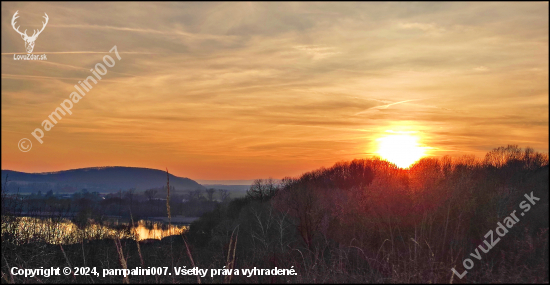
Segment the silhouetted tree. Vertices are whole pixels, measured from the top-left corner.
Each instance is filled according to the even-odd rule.
[[[156,189],[149,189],[144,192],[144,193],[146,197],[147,197],[149,201],[153,201],[152,200],[156,195],[158,192],[158,190]]]
[[[188,195],[189,196],[189,200],[191,201],[204,199],[204,197],[202,195],[202,191],[201,189],[197,189],[193,191],[190,191]]]
[[[222,202],[225,202],[230,199],[230,194],[228,190],[224,189],[218,189],[218,191],[220,198]]]
[[[127,190],[124,194],[125,200],[126,198],[129,202],[129,205],[132,205],[133,204],[133,200],[135,191],[136,190],[132,188],[132,189]]]
[[[209,201],[213,201],[213,197],[216,190],[213,188],[208,188],[210,189],[206,189],[206,191],[207,197]]]
[[[258,179],[254,181],[250,188],[247,192],[247,196],[251,198],[260,200],[262,201],[267,200],[274,196],[279,188],[275,181],[271,178],[267,179]]]

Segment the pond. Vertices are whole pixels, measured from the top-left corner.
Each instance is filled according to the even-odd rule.
[[[180,235],[186,231],[189,227],[182,225],[175,225],[169,226],[164,223],[140,220],[132,225],[126,223],[110,222],[99,224],[92,221],[84,227],[79,227],[71,221],[67,219],[58,219],[27,217],[10,217],[2,216],[2,236],[7,235],[17,244],[33,242],[46,242],[52,244],[70,244],[79,243],[84,240],[108,239],[117,238],[131,238],[139,241],[149,239],[161,239],[173,235]]]

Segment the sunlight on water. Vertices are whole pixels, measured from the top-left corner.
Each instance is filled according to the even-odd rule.
[[[162,224],[156,223],[152,223],[152,228],[148,227],[145,221],[140,220],[137,227],[134,227],[133,229],[136,235],[138,241],[148,239],[161,239],[173,235],[177,235],[181,234],[187,230],[187,226],[174,226],[173,224],[171,228],[162,229]]]
[[[28,217],[15,217],[10,222],[2,221],[2,235],[6,234],[10,234],[17,243],[22,243],[44,241],[51,244],[70,244],[77,243],[87,239],[131,238],[139,241],[149,239],[161,239],[173,235],[178,235],[183,233],[189,228],[186,226],[178,226],[174,225],[170,228],[165,224],[141,220],[137,223],[137,227],[129,228],[127,223],[118,223],[114,224],[104,223],[104,225],[100,225],[96,223],[91,223],[84,228],[80,228],[68,219],[59,220],[49,219],[43,219]]]

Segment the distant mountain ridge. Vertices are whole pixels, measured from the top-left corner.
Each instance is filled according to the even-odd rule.
[[[75,169],[54,172],[34,173],[28,173],[10,170],[1,170],[2,185],[8,175],[8,192],[17,191],[17,187],[22,192],[34,192],[41,190],[42,192],[50,190],[61,192],[71,192],[78,191],[85,188],[89,191],[108,192],[115,192],[120,189],[125,190],[134,188],[138,191],[166,186],[167,176],[165,171],[154,169],[134,167],[113,166],[95,167]],[[202,185],[188,178],[180,177],[169,174],[171,187],[173,186],[177,190],[188,190],[205,189]]]

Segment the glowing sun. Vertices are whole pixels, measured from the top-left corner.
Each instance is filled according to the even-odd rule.
[[[418,145],[418,137],[406,134],[396,134],[394,135],[389,135],[378,139],[379,145],[377,153],[384,159],[396,165],[401,168],[407,168],[425,155],[425,148]]]

